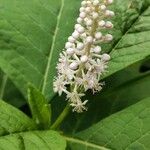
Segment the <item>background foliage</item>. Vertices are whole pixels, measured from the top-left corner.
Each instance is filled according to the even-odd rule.
[[[114,36],[114,41],[110,44],[106,45],[102,45],[104,51],[110,53],[111,59],[109,66],[109,72],[102,79],[107,83],[102,92],[95,95],[87,91],[88,99],[91,99],[89,104],[89,110],[82,114],[78,114],[70,113],[60,128],[63,135],[55,131],[47,130],[50,122],[49,118],[51,114],[49,111],[47,102],[51,102],[52,114],[52,123],[66,104],[64,96],[59,97],[53,93],[52,85],[54,77],[56,73],[55,69],[59,53],[64,47],[65,42],[73,30],[80,5],[81,0],[25,0],[0,0],[0,92],[0,98],[7,102],[0,101],[0,149],[9,150],[38,149],[42,149],[46,150],[50,149],[61,150],[65,149],[67,140],[67,149],[76,150],[82,150],[86,149],[93,150],[105,150],[109,149],[116,150],[129,149],[150,150],[149,142],[150,138],[150,83],[150,35],[150,0],[114,0],[114,4],[110,7],[114,11],[116,15],[113,20],[114,28],[111,32]],[[27,94],[28,82],[38,89],[30,88],[30,93]],[[20,111],[8,104],[11,104],[25,112],[29,117]],[[27,105],[27,99],[31,106],[31,114]]]

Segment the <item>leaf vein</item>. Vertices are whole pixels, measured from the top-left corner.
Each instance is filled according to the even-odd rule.
[[[42,92],[44,95],[45,91],[47,82],[50,66],[51,68],[51,63],[50,65],[51,62],[54,49],[55,41],[56,43],[56,38],[58,31],[59,28],[57,27],[59,27],[61,15],[64,7],[64,0],[61,0],[61,5],[57,18],[57,22],[54,33],[52,43],[49,54],[47,65],[45,71],[45,73],[43,79]]]
[[[87,146],[98,149],[99,150],[111,150],[107,148],[96,144],[94,143],[89,142],[81,140],[82,139],[73,138],[65,136],[63,136],[66,140],[71,142],[78,143],[82,145],[85,145],[87,149]]]

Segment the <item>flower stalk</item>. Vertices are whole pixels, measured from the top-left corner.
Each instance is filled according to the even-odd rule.
[[[52,125],[52,126],[49,128],[53,130],[58,128],[62,122],[66,117],[68,114],[70,110],[70,105],[69,104],[67,105],[66,106],[60,115]]]
[[[100,83],[99,80],[106,71],[108,67],[108,63],[110,59],[109,55],[105,53],[102,53],[101,43],[105,43],[113,41],[113,36],[110,34],[104,34],[104,30],[108,30],[114,27],[113,25],[108,19],[114,16],[114,11],[109,10],[107,6],[111,4],[114,0],[83,0],[81,3],[80,13],[77,19],[77,24],[75,24],[74,29],[75,29],[71,36],[69,36],[68,40],[65,45],[65,49],[60,55],[59,62],[57,65],[58,76],[54,79],[54,91],[61,95],[63,92],[66,93],[66,98],[69,104],[73,109],[73,111],[80,113],[87,109],[86,104],[89,100],[83,100],[84,94],[87,90],[92,90],[94,93],[100,91],[102,88],[103,83]],[[67,88],[70,86],[72,88]]]

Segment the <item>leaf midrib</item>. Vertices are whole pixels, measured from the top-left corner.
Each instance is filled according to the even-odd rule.
[[[94,148],[100,150],[112,150],[105,147],[98,145],[97,144],[86,141],[83,141],[83,140],[71,137],[63,136],[66,140],[67,141],[74,143],[79,143],[77,144],[85,145],[87,149],[87,147],[89,147]]]
[[[7,83],[8,77],[6,74],[1,75],[4,76],[2,78],[2,82],[0,88],[0,99],[4,99],[3,98],[5,92],[5,88]]]
[[[57,18],[57,21],[54,33],[51,47],[49,53],[49,55],[45,71],[43,79],[42,90],[41,90],[44,95],[45,93],[45,92],[48,76],[51,65],[52,56],[54,51],[54,49],[56,38],[58,31],[58,27],[60,23],[60,20],[61,16],[64,6],[64,1],[66,0],[61,0],[61,4]]]

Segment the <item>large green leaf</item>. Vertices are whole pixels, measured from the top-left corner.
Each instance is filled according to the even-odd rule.
[[[54,0],[56,1],[48,0],[21,0],[17,1],[13,0],[0,0],[0,66],[5,73],[12,79],[15,84],[25,95],[27,87],[27,83],[30,82],[40,89],[45,96],[49,99],[54,96],[52,85],[53,79],[56,73],[55,69],[59,53],[63,48],[68,36],[73,30],[73,25],[75,22],[78,12],[80,0]],[[102,45],[105,51],[111,51],[112,59],[110,66],[110,71],[107,76],[139,60],[143,59],[150,54],[148,50],[149,44],[149,34],[147,34],[149,29],[149,0],[116,0],[111,8],[115,11],[116,15],[114,19],[115,28],[112,32],[115,38],[113,43],[106,45]],[[136,33],[141,29],[142,27],[142,32]],[[131,53],[133,54],[131,58]]]
[[[44,95],[48,97],[52,96],[53,91],[52,89],[52,85],[56,63],[59,53],[62,49],[67,38],[69,34],[73,29],[73,25],[76,17],[79,6],[80,0],[75,0],[71,1],[67,0],[58,0],[54,1],[50,0],[29,0],[25,1],[23,0],[17,1],[13,0],[0,0],[0,66],[4,72],[6,72],[10,78],[11,78],[24,94],[26,93],[27,85],[28,81],[29,82],[33,83],[36,87],[40,88]]]
[[[93,126],[88,129],[77,134],[73,138],[67,137],[66,138],[66,139],[69,143],[71,150],[87,150],[85,149],[92,150],[109,150],[107,149],[116,150],[148,150],[150,149],[150,145],[149,141],[150,137],[150,98],[147,98],[132,106],[105,119],[99,123]]]
[[[54,131],[41,131],[43,130],[37,131],[31,131],[37,129],[37,126],[33,120],[32,120],[20,111],[15,108],[12,106],[0,100],[0,150],[38,150],[36,149],[43,150],[65,150],[66,144],[65,140],[56,132]]]
[[[24,114],[20,111],[10,105],[6,103],[1,100],[0,101],[0,136],[13,133],[15,132],[26,131],[34,129],[36,129],[36,126],[34,122]]]
[[[14,134],[9,135],[0,137],[0,149],[3,150],[65,150],[66,144],[65,140],[56,132],[54,131],[32,131],[28,132],[25,132]]]

